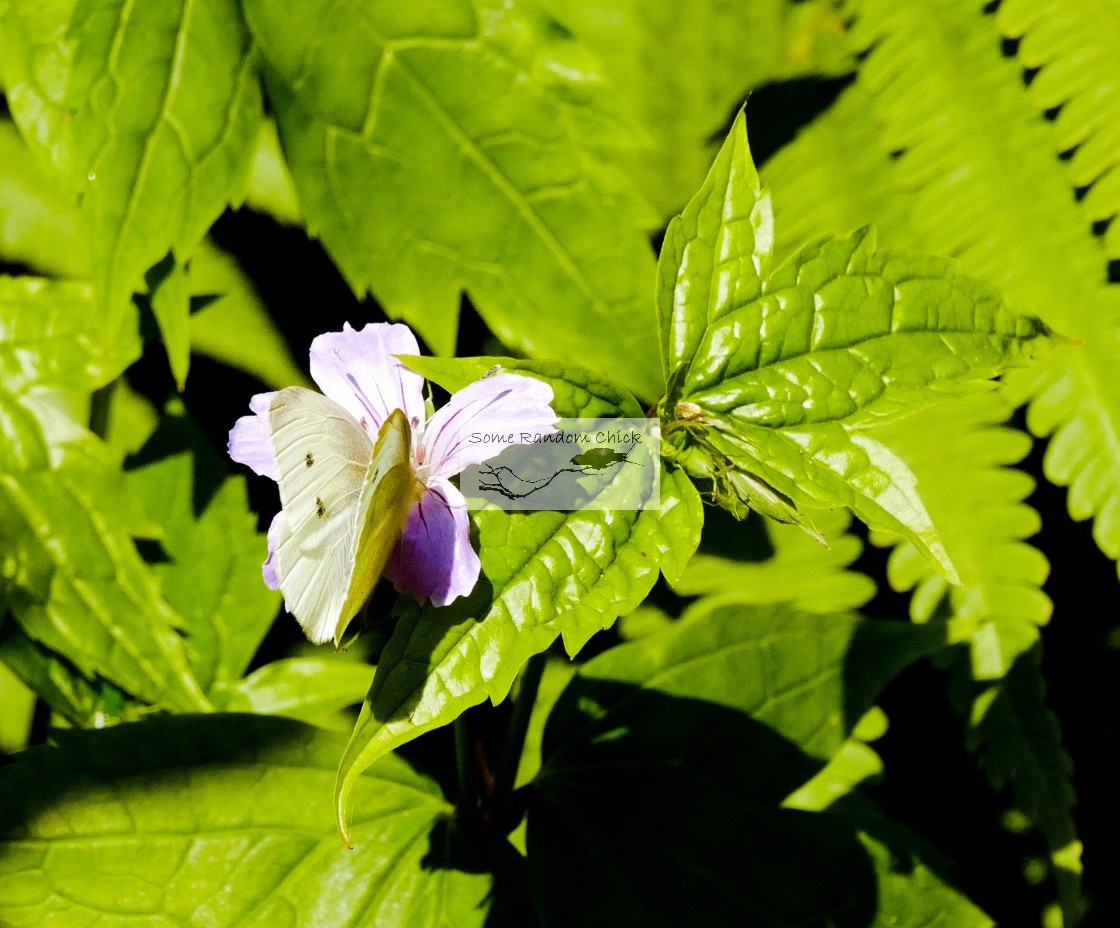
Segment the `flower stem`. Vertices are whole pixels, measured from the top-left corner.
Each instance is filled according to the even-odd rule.
[[[523,670],[510,724],[495,773],[493,791],[491,795],[491,806],[499,815],[508,802],[514,787],[523,749],[525,737],[541,680],[547,655],[541,653],[530,658]]]

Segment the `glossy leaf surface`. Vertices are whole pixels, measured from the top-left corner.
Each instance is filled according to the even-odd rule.
[[[572,656],[596,633],[639,605],[657,579],[661,562],[682,565],[699,539],[700,504],[687,476],[662,470],[660,507],[637,511],[508,512],[490,508],[471,514],[483,570],[474,593],[439,610],[402,599],[395,631],[382,654],[372,685],[340,768],[337,795],[341,828],[346,834],[349,793],[356,776],[377,757],[431,729],[448,724],[464,710],[489,698],[495,703],[504,699],[524,663],[560,637]],[[503,361],[505,369],[539,378],[554,388],[553,410],[562,418],[641,415],[633,398],[582,370],[557,364]],[[410,365],[447,388],[482,375],[492,359],[452,360],[410,359]]]

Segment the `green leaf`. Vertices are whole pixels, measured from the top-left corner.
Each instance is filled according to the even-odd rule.
[[[1029,84],[1028,97],[1041,112],[1059,110],[1054,120],[1054,147],[1057,152],[1070,152],[1070,179],[1076,187],[1089,189],[1081,205],[1088,219],[1095,222],[1110,220],[1120,212],[1120,172],[1114,168],[1120,160],[1120,87],[1116,84],[1114,64],[1120,55],[1120,6],[1113,0],[1095,0],[1074,5],[1057,3],[1052,0],[1006,0],[997,9],[996,24],[1004,35],[1018,39],[1017,55],[1024,68],[1037,70]],[[1120,228],[1113,222],[1103,237],[1109,258],[1120,258]]]
[[[248,180],[244,205],[250,208],[267,214],[285,225],[300,225],[303,220],[293,180],[282,153],[277,129],[274,119],[265,118]]]
[[[692,0],[688,5],[669,0],[544,0],[542,5],[600,57],[607,74],[649,136],[650,145],[641,151],[620,153],[630,173],[666,218],[677,212],[703,180],[714,152],[713,138],[721,134],[728,117],[753,88],[810,74],[839,74],[851,70],[854,63],[842,40],[843,25],[835,9],[827,2],[788,3],[784,0],[755,0],[746,4],[729,4],[716,0]]]
[[[117,338],[110,341],[104,339],[92,289],[86,284],[0,276],[0,388],[14,394],[49,388],[89,393],[111,382],[140,355],[140,347],[135,325],[122,327]]]
[[[973,619],[981,623],[972,641],[972,675],[979,680],[994,680],[1004,675],[1019,656],[1038,640],[1038,627],[1048,622],[1053,607],[1041,587],[1050,571],[1044,554],[1026,542],[1041,527],[1038,515],[1025,501],[1035,485],[1031,477],[1013,468],[1030,451],[1030,438],[1005,424],[1012,410],[999,394],[984,394],[957,400],[921,411],[910,418],[886,425],[878,434],[901,456],[916,475],[927,506],[961,578],[961,587],[951,587],[928,567],[907,542],[892,551],[887,576],[895,590],[914,590],[910,615],[917,621],[950,614]]]
[[[14,928],[45,924],[206,924],[215,928],[253,923],[311,928],[318,925],[482,926],[491,907],[493,852],[485,843],[470,839],[452,819],[452,809],[433,782],[388,757],[355,784],[362,807],[360,844],[351,852],[339,844],[327,796],[341,738],[298,723],[256,716],[222,716],[164,718],[98,732],[73,732],[57,747],[38,749],[0,772],[0,791],[22,798],[0,810],[0,920]]]
[[[747,146],[744,116],[740,114],[701,191],[669,229],[660,262],[658,301],[667,386],[662,412],[670,456],[696,476],[713,480],[716,500],[733,507],[744,502],[788,521],[805,522],[797,507],[824,508],[846,505],[867,523],[906,535],[952,580],[956,575],[926,511],[914,491],[916,480],[899,456],[864,430],[870,424],[904,415],[947,396],[980,390],[1005,367],[1026,362],[1047,341],[1048,329],[1038,321],[1011,313],[988,288],[960,275],[946,260],[877,252],[871,231],[809,243],[771,274],[767,269],[773,240],[766,197],[760,190]]]
[[[133,545],[134,510],[122,492],[120,475],[102,445],[71,418],[62,389],[86,394],[112,380],[135,355],[135,334],[127,334],[107,348],[93,335],[99,322],[88,286],[0,277],[0,424],[6,441],[0,442],[0,554],[4,563],[2,591],[14,618],[31,639],[68,659],[87,677],[99,676],[146,702],[182,709],[200,709],[208,705],[188,665],[181,640],[174,628],[180,620],[163,600],[158,587]]]
[[[252,43],[236,0],[78,0],[66,34],[75,45],[68,98],[73,102],[74,171],[85,180],[82,203],[99,297],[108,314],[110,332],[148,269],[172,252],[181,266],[226,205],[242,198],[263,112]],[[183,359],[179,338],[170,345],[174,365]]]
[[[745,114],[741,111],[702,185],[679,216],[670,221],[659,258],[656,302],[661,338],[663,372],[667,383],[681,369],[691,367],[712,324],[739,308],[759,299],[769,269],[774,235],[772,211],[768,193],[763,192],[750,155]]]
[[[126,380],[121,377],[111,385],[108,399],[107,424],[104,433],[104,443],[116,462],[122,463],[128,455],[136,453],[142,447],[156,430],[159,424],[159,414],[154,404],[130,387]]]
[[[11,753],[21,750],[26,746],[31,730],[36,698],[35,693],[30,689],[7,667],[0,663],[0,754]]]
[[[188,270],[191,294],[195,296],[218,296],[209,306],[190,316],[190,334],[191,350],[252,374],[271,387],[277,389],[292,385],[310,386],[306,373],[294,361],[290,350],[264,302],[235,259],[208,239],[204,239],[197,248]]]
[[[58,716],[75,726],[100,728],[143,713],[146,707],[102,679],[91,680],[81,674],[74,665],[58,654],[36,643],[14,621],[7,621],[0,629],[0,663],[5,665]]]
[[[528,858],[534,898],[545,925],[689,924],[738,925],[785,926],[793,924],[925,925],[947,908],[959,916],[953,925],[989,925],[984,916],[923,865],[918,842],[865,814],[850,811],[808,812],[781,807],[782,800],[835,756],[883,686],[910,662],[943,646],[951,630],[839,616],[812,616],[782,608],[760,609],[726,601],[697,607],[667,631],[611,650],[585,664],[558,700],[544,731],[544,765],[529,796]],[[869,853],[864,844],[888,846],[913,865],[907,894],[884,885],[907,871],[883,849]]]
[[[1045,702],[1045,685],[1041,670],[1041,646],[1037,646],[1019,656],[1002,680],[983,689],[974,700],[971,713],[969,740],[970,748],[979,751],[981,763],[996,789],[1009,785],[1016,807],[1040,829],[1047,843],[1061,901],[1065,925],[1075,925],[1081,914],[1080,884],[1082,848],[1071,813],[1075,798],[1071,781],[1072,765],[1062,746],[1058,721]]]
[[[776,219],[775,258],[781,262],[808,243],[825,236],[844,234],[873,222],[882,241],[900,247],[911,243],[905,229],[913,199],[893,183],[892,160],[882,148],[875,122],[868,118],[871,100],[861,80],[849,85],[829,108],[799,132],[795,140],[783,147],[761,167],[762,179],[770,190]]]
[[[629,198],[618,194],[622,182],[583,143],[587,90],[600,82],[585,60],[570,54],[571,41],[530,3],[481,0],[405,6],[369,0],[343,5],[320,0],[294,6],[276,0],[246,0],[246,15],[268,63],[266,77],[284,151],[311,234],[319,236],[357,294],[371,291],[392,317],[406,319],[439,354],[454,348],[460,296],[464,290],[494,333],[526,354],[546,355],[608,371],[629,389],[652,397],[657,391],[656,349],[647,299],[653,264]],[[479,100],[502,100],[501,107],[481,106]]]
[[[851,34],[858,50],[869,49],[857,82],[872,102],[861,118],[873,132],[885,167],[882,177],[904,203],[898,227],[882,231],[891,244],[959,257],[963,271],[1000,285],[1010,305],[1037,316],[1054,329],[1085,343],[1057,348],[1030,370],[1010,376],[1018,401],[1032,400],[1027,425],[1038,436],[1053,435],[1043,466],[1049,480],[1070,487],[1069,510],[1074,519],[1096,518],[1093,537],[1110,558],[1120,557],[1120,389],[1113,372],[1120,366],[1120,294],[1107,284],[1107,253],[1075,191],[1079,179],[1071,164],[1053,157],[1054,149],[1067,147],[1062,135],[1084,118],[1085,99],[1071,109],[1072,124],[1043,118],[1024,83],[1020,63],[1001,54],[996,16],[983,14],[981,8],[934,0],[900,6],[877,0],[851,0],[856,25]],[[1091,73],[1110,34],[1089,8],[1065,11],[1042,21],[1048,31],[1072,35],[1070,23],[1083,20],[1089,30],[1100,32],[1077,57],[1085,59],[1083,74]],[[1092,119],[1105,120],[1112,91],[1095,84],[1084,92],[1104,94],[1099,115],[1094,102]],[[1043,87],[1071,87],[1058,71],[1045,80]],[[1097,165],[1101,147],[1091,144],[1087,164]],[[943,79],[931,83],[927,75],[937,72]],[[1013,4],[1015,19],[1024,6]]]
[[[687,522],[700,514],[681,492],[677,476],[662,469],[660,509],[636,511],[511,512],[489,509],[471,514],[483,573],[475,592],[445,608],[422,607],[402,599],[396,629],[381,656],[377,672],[339,770],[336,792],[340,828],[346,834],[351,789],[359,772],[379,756],[433,728],[448,724],[466,709],[485,700],[502,701],[525,662],[561,636],[572,656],[596,633],[639,605],[658,577],[660,563],[667,560],[671,570],[686,560],[700,528]],[[562,418],[641,415],[634,399],[579,369],[548,362],[502,362],[507,369],[539,378],[554,388],[553,410]],[[444,386],[472,378],[479,365],[491,360],[408,360],[411,365]]]
[[[782,807],[814,811],[822,811],[849,794],[864,780],[882,773],[884,764],[879,756],[866,742],[882,736],[887,726],[886,715],[877,707],[873,707],[855,727],[852,734],[818,773],[783,800]]]
[[[808,612],[825,613],[853,609],[865,604],[876,593],[873,579],[848,568],[861,554],[863,543],[848,531],[852,517],[842,509],[814,514],[814,523],[828,543],[828,548],[799,528],[755,515],[742,524],[717,511],[708,515],[709,534],[673,589],[684,596],[733,593],[744,602],[762,605],[788,602]]]
[[[177,610],[186,633],[186,648],[196,675],[205,690],[234,681],[242,675],[278,613],[281,596],[262,583],[261,566],[268,552],[265,537],[256,531],[257,516],[249,509],[245,479],[225,476],[225,464],[177,404],[172,404],[165,412],[159,429],[131,462],[126,477],[130,497],[138,501],[154,524],[160,526],[159,540],[167,559],[152,568],[169,603]]]
[[[333,658],[290,658],[272,662],[228,687],[228,698],[221,708],[228,712],[247,712],[284,716],[315,724],[342,728],[343,724],[334,724],[336,715],[342,710],[361,703],[372,682],[375,667],[352,660]],[[351,718],[343,721],[347,729],[353,723]]]
[[[290,351],[254,287],[234,259],[209,239],[201,240],[187,269],[190,298],[219,297],[200,311],[189,316],[190,349],[252,374],[273,388],[309,384],[305,373],[294,363]],[[61,277],[88,279],[92,274],[79,211],[40,170],[10,124],[0,120],[0,257]]]
[[[550,713],[577,669],[576,663],[562,659],[546,659],[522,747],[522,751],[514,786],[520,787],[532,782],[538,774],[542,763],[541,751],[545,727]]]
[[[88,247],[81,229],[77,210],[42,171],[12,123],[7,120],[0,120],[0,255],[6,262],[23,264],[37,271],[72,279],[89,277]]]
[[[180,392],[184,389],[190,361],[190,300],[187,269],[174,261],[173,256],[169,255],[147,274],[151,297],[151,309],[157,323],[167,355],[172,375]]]
[[[30,638],[70,659],[86,677],[100,676],[143,701],[188,711],[209,706],[190,668],[182,640],[174,629],[182,621],[162,598],[158,584],[137,553],[126,527],[119,522],[120,515],[98,507],[97,500],[113,476],[84,468],[72,475],[62,471],[0,473],[0,511],[6,526],[4,552],[16,572],[16,589],[9,598],[14,617]]]
[[[916,127],[903,128],[901,112],[893,113],[886,130],[872,117],[872,96],[862,79],[764,168],[764,175],[773,188],[781,251],[824,232],[874,219],[894,243],[956,251],[966,266],[1000,274],[1019,302],[1041,313],[1054,310],[1037,297],[1049,279],[1065,276],[1065,303],[1100,307],[1068,265],[1089,243],[1060,192],[1061,166],[1038,155],[1047,135],[1018,99],[1019,74],[986,49],[963,56],[955,42],[945,42],[950,52],[937,57],[942,70],[951,62],[970,92],[936,100],[939,124],[954,129],[954,145],[942,151],[940,134],[894,160],[887,152]],[[1005,425],[1011,408],[991,394],[955,400],[886,427],[888,441],[915,471],[930,512],[964,585],[951,589],[907,543],[892,552],[887,574],[895,589],[914,589],[910,613],[916,621],[952,614],[979,619],[968,669],[973,678],[988,682],[1014,672],[1018,682],[987,683],[974,711],[974,744],[992,743],[990,764],[1011,787],[1036,823],[1044,816],[1048,845],[1063,862],[1055,867],[1068,925],[1077,911],[1076,835],[1068,818],[1069,792],[1060,742],[1040,699],[1024,699],[1023,677],[1052,606],[1041,588],[1049,570],[1044,556],[1025,542],[1039,527],[1038,515],[1024,501],[1034,485],[1028,476],[1008,467],[1021,461],[1031,446],[1025,436]],[[930,41],[947,27],[909,24],[898,20],[892,67],[898,67],[918,49],[931,60]],[[952,19],[952,30],[978,45],[986,42],[984,21]],[[1064,416],[1085,400],[1072,398],[1069,374],[1059,376],[1051,373]],[[1043,367],[1071,362],[1102,346],[1097,344],[1074,350],[1061,349],[1040,361]],[[1063,14],[1038,21],[1039,31],[1065,30],[1070,21]],[[976,109],[1003,113],[996,121],[967,112],[979,93],[985,101]],[[999,17],[1017,18],[1019,3],[1000,5]],[[886,84],[876,75],[876,89],[884,95],[899,92]],[[1091,452],[1087,437],[1079,435],[1078,455]],[[1014,195],[1026,183],[1035,193],[1030,199]],[[970,212],[982,195],[986,213]],[[917,88],[906,88],[908,100],[917,101]],[[1034,244],[1022,252],[1024,236]],[[984,62],[983,79],[974,69]]]
[[[550,385],[554,395],[552,406],[558,417],[589,418],[613,416],[628,418],[640,418],[644,416],[642,408],[630,393],[598,375],[580,367],[552,361],[536,361],[499,357],[439,358],[427,356],[398,356],[408,367],[452,394],[478,380],[496,366],[505,372],[533,377]]]
[[[74,49],[67,39],[67,28],[77,0],[13,0],[0,14],[0,37],[4,53],[0,60],[0,72],[8,106],[20,130],[46,174],[60,178],[68,191],[75,190],[77,173],[71,110],[67,98]]]
[[[1037,320],[1009,311],[990,288],[958,274],[949,260],[876,251],[874,233],[864,230],[848,236],[807,245],[765,280],[757,297],[748,291],[718,309],[701,296],[683,312],[702,334],[680,386],[681,398],[740,423],[778,429],[840,421],[850,428],[900,415],[949,395],[978,391],[1006,367],[1024,364],[1048,344],[1049,330]]]

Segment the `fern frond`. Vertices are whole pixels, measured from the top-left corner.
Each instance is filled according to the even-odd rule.
[[[1071,782],[1072,765],[1061,744],[1061,736],[1057,720],[1046,704],[1040,650],[1037,646],[1019,658],[1004,679],[982,691],[973,702],[970,720],[969,746],[979,753],[981,765],[996,788],[1010,786],[1014,803],[1038,827],[1046,839],[1067,925],[1074,923],[1080,911],[1079,895],[1081,846],[1070,811],[1076,799]]]
[[[884,152],[876,123],[870,116],[871,97],[859,80],[845,89],[834,103],[761,167],[761,179],[770,190],[775,217],[775,267],[808,242],[822,236],[842,235],[873,222],[884,247],[900,247],[907,242],[907,225],[914,198],[893,183],[891,158]]]
[[[716,552],[705,543],[713,536],[709,527],[700,549],[689,562],[675,589],[680,595],[714,595],[732,593],[741,601],[753,604],[794,603],[799,609],[816,613],[840,612],[857,608],[870,600],[875,594],[875,584],[870,578],[849,568],[862,552],[862,541],[847,532],[852,517],[846,509],[813,512],[814,524],[830,544],[827,548],[796,525],[783,524],[763,516],[751,516],[755,529],[764,533],[773,552],[763,559],[746,550]],[[734,535],[740,540],[747,536],[736,522]],[[718,523],[719,517],[709,514],[709,522]]]
[[[859,82],[869,93],[881,151],[893,154],[892,184],[915,195],[909,218],[913,246],[959,257],[967,272],[1002,286],[1012,305],[1040,316],[1059,331],[1077,337],[1090,316],[1076,298],[1106,281],[1105,253],[1076,206],[1070,169],[1052,154],[1052,129],[1028,98],[1018,63],[1003,56],[995,23],[976,4],[947,0],[916,0],[902,5],[885,0],[849,0],[848,7],[856,16],[850,35],[857,49],[869,51],[859,73]]]
[[[906,220],[883,235],[887,244],[958,257],[964,271],[1000,285],[1012,307],[1040,317],[1056,330],[1084,343],[1060,347],[1029,370],[1008,377],[1015,399],[1032,401],[1028,425],[1037,436],[1055,434],[1045,461],[1046,476],[1059,485],[1070,485],[1069,510],[1074,519],[1095,518],[1094,535],[1103,552],[1120,559],[1120,378],[1120,288],[1107,286],[1107,256],[1075,198],[1076,181],[1069,165],[1053,155],[1053,128],[1029,98],[1018,63],[1003,56],[994,17],[975,5],[943,0],[920,0],[900,5],[881,0],[850,0],[848,8],[855,16],[851,37],[857,48],[867,52],[856,82],[870,100],[870,110],[853,116],[872,125],[881,154],[889,160],[889,187],[902,196]]]
[[[1096,515],[1097,542],[1115,558],[1120,552],[1120,390],[1113,371],[1120,369],[1120,322],[1115,289],[1105,285],[1106,254],[1075,200],[1072,169],[1053,155],[1053,130],[1028,97],[1017,63],[1003,59],[993,19],[975,6],[933,0],[893,5],[874,0],[849,3],[857,17],[853,38],[868,53],[856,81],[827,112],[761,171],[772,188],[778,227],[807,237],[876,221],[886,244],[951,254],[969,271],[1002,284],[1013,306],[1040,315],[1059,330],[1083,338],[1085,345],[1060,348],[1013,382],[1021,397],[1034,396],[1027,423],[1036,434],[1057,432],[1046,458],[1046,475],[1057,483],[1071,483],[1070,510],[1076,516]],[[1047,620],[1051,605],[1040,589],[1048,568],[1043,556],[1024,542],[1038,527],[1038,516],[1023,502],[1031,487],[1028,477],[1010,469],[1029,448],[1023,436],[1004,426],[1009,411],[994,394],[953,401],[892,425],[895,434],[883,437],[918,473],[923,496],[966,585],[951,591],[908,546],[899,546],[890,560],[889,580],[897,588],[915,589],[911,610],[916,620],[944,614],[971,615],[983,624],[973,643],[971,673],[981,679],[1011,672],[1013,679],[988,685],[975,706],[973,737],[995,782],[1010,782],[1017,802],[1042,831],[1051,849],[1067,923],[1076,918],[1078,845],[1068,813],[1071,793],[1057,731],[1036,685],[1034,702],[1025,698],[1024,669],[1036,659],[1037,626]]]
[[[922,496],[964,584],[954,588],[927,565],[924,558],[906,542],[898,545],[888,564],[888,580],[898,590],[914,589],[910,612],[917,622],[945,613],[976,620],[981,625],[972,638],[973,674],[976,679],[998,679],[1038,638],[1038,627],[1049,620],[1052,605],[1041,589],[1050,569],[1043,554],[1024,540],[1040,529],[1039,515],[1024,501],[1034,487],[1031,477],[1012,467],[1030,451],[1029,437],[1004,425],[1012,410],[998,393],[986,393],[948,401],[877,429],[876,436],[902,457],[917,475]]]
[[[1091,222],[1110,220],[1120,212],[1120,96],[1117,66],[1120,59],[1120,3],[1115,0],[1080,0],[1075,4],[1058,0],[1003,0],[996,13],[997,25],[1006,37],[1020,39],[1017,56],[1025,68],[1039,70],[1029,85],[1028,96],[1041,111],[1060,109],[1053,123],[1057,151],[1072,151],[1069,165],[1074,185],[1091,188],[1081,204]],[[1110,258],[1120,258],[1120,223],[1112,222],[1103,238]]]

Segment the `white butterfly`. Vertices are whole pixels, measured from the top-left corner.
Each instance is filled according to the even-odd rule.
[[[319,393],[296,386],[277,391],[269,406],[269,428],[284,515],[276,551],[278,581],[287,606],[314,643],[340,642],[343,632],[373,590],[402,531],[413,494],[414,478],[410,455],[411,431],[404,412],[395,409],[382,425],[374,442],[343,407]]]

